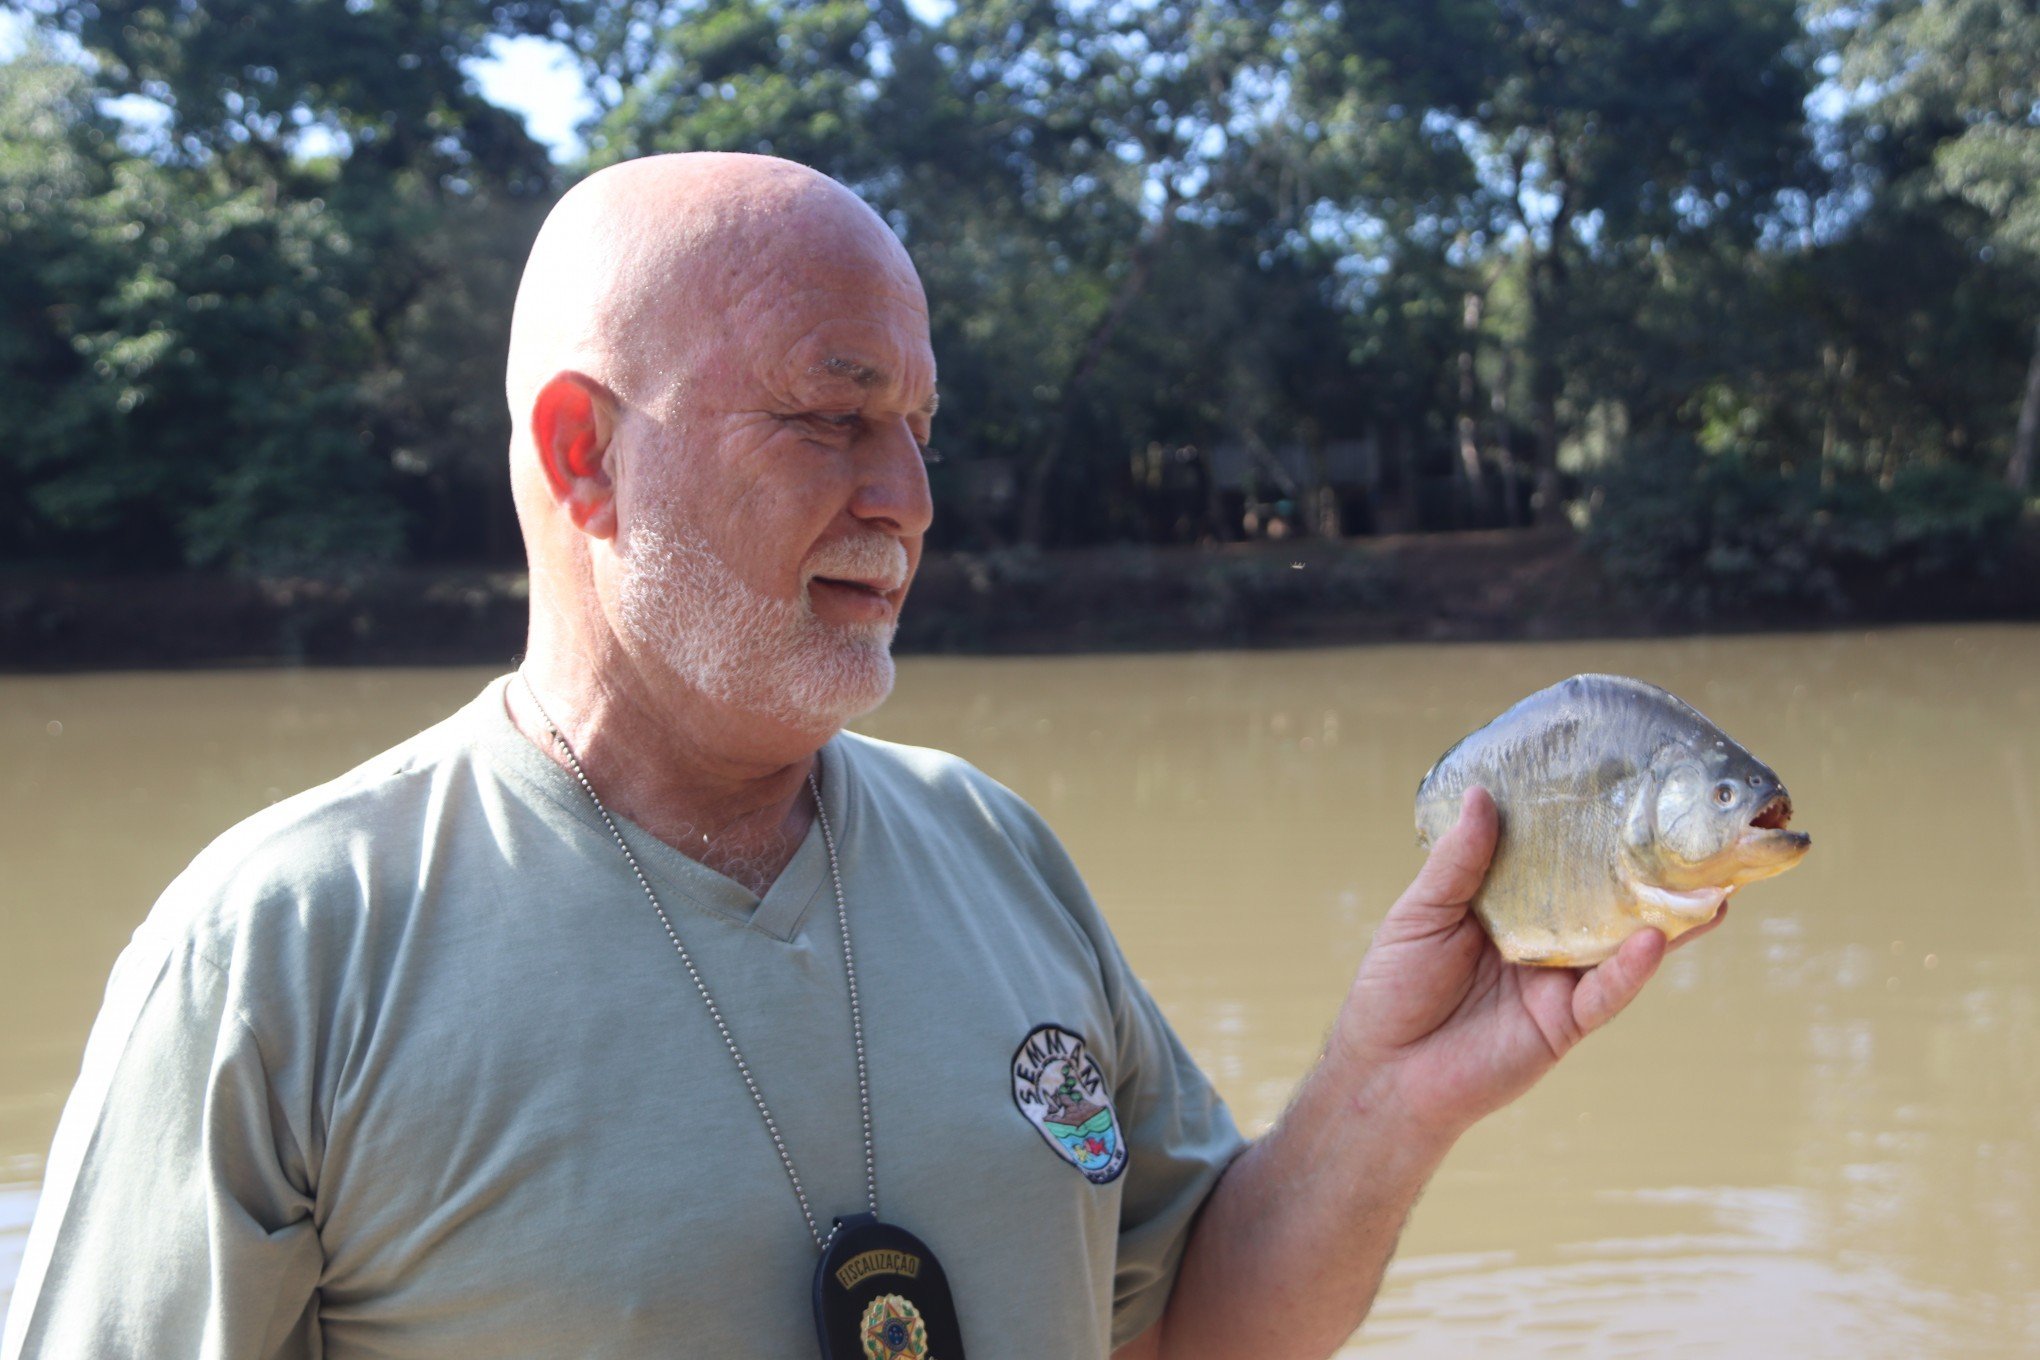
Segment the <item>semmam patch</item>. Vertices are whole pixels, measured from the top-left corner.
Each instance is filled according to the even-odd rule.
[[[1105,1184],[1117,1178],[1124,1170],[1128,1155],[1111,1101],[1111,1089],[1082,1036],[1059,1025],[1043,1024],[1030,1031],[1015,1053],[1012,1064],[1013,1090],[1016,1105],[1054,1150],[1094,1183]]]

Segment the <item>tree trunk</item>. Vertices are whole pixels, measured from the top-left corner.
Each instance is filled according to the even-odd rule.
[[[1568,188],[1573,181],[1559,136],[1549,133],[1547,166],[1559,188],[1544,250],[1534,258],[1530,278],[1532,364],[1531,379],[1534,430],[1538,465],[1533,505],[1536,522],[1544,526],[1565,524],[1557,462],[1560,438],[1557,402],[1563,379],[1557,360],[1559,347],[1552,333],[1570,286],[1566,248],[1574,205]],[[1516,199],[1520,215],[1522,210],[1522,180],[1519,168]],[[1527,215],[1521,215],[1527,231],[1530,227]],[[1534,245],[1535,231],[1530,229],[1530,238]]]
[[[1505,344],[1500,351],[1500,371],[1490,399],[1491,431],[1501,468],[1502,522],[1509,528],[1521,527],[1519,517],[1520,485],[1518,464],[1513,445],[1513,429],[1508,410],[1509,395],[1513,387],[1514,354]]]
[[[1838,380],[1839,360],[1835,347],[1830,343],[1823,345],[1821,353],[1824,391],[1822,431],[1818,458],[1820,485],[1824,488],[1833,487],[1835,478],[1835,463],[1838,445],[1838,425],[1837,416],[1839,401]]]
[[[1305,448],[1313,482],[1306,492],[1307,503],[1303,516],[1308,535],[1332,540],[1344,538],[1344,525],[1339,498],[1331,476],[1328,456],[1322,435],[1313,422],[1305,431]]]
[[[1458,415],[1457,424],[1459,468],[1463,486],[1462,504],[1466,507],[1468,522],[1478,522],[1485,502],[1485,480],[1480,458],[1478,442],[1476,351],[1484,304],[1482,294],[1470,291],[1465,294],[1462,319],[1465,338],[1458,361]]]
[[[1389,512],[1386,500],[1384,471],[1386,463],[1385,446],[1378,421],[1370,421],[1363,437],[1363,465],[1365,501],[1368,513],[1368,531],[1376,534],[1388,532],[1387,517]]]
[[[1047,527],[1047,493],[1054,473],[1066,450],[1078,408],[1080,392],[1135,301],[1144,290],[1155,254],[1167,235],[1178,201],[1171,193],[1153,229],[1144,235],[1132,250],[1128,271],[1113,299],[1093,327],[1080,354],[1063,381],[1060,415],[1044,446],[1027,469],[1022,501],[1020,539],[1025,546],[1040,547],[1044,543]]]
[[[1399,419],[1393,427],[1400,485],[1401,515],[1401,532],[1417,533],[1422,529],[1417,441],[1407,421]]]
[[[1310,510],[1310,500],[1306,490],[1282,464],[1279,458],[1251,424],[1240,426],[1242,442],[1249,454],[1252,465],[1265,471],[1279,498],[1288,500],[1294,507],[1291,520],[1285,522],[1287,532],[1294,532],[1297,525],[1307,521]]]
[[[2014,491],[2025,495],[2033,485],[2036,442],[2040,442],[2040,325],[2036,325],[2034,351],[2030,361],[2025,390],[2006,473],[2006,484]]]
[[[1535,483],[1532,500],[1535,523],[1545,526],[1563,523],[1557,460],[1559,440],[1557,398],[1561,380],[1551,336],[1553,298],[1559,286],[1559,268],[1555,250],[1533,264],[1530,294],[1530,380],[1533,432],[1535,443]]]
[[[1232,541],[1234,536],[1227,521],[1222,493],[1208,438],[1197,446],[1197,477],[1204,507],[1207,530],[1213,541],[1221,543]]]

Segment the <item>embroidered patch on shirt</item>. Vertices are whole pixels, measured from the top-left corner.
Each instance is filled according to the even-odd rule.
[[[1045,1024],[1032,1029],[1017,1050],[1012,1062],[1013,1092],[1016,1105],[1054,1150],[1096,1184],[1111,1182],[1124,1171],[1128,1155],[1112,1104],[1109,1086],[1081,1036],[1057,1025]]]

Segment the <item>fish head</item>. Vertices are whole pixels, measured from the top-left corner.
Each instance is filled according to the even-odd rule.
[[[1654,824],[1649,835],[1631,842],[1650,862],[1651,878],[1666,888],[1734,887],[1781,873],[1798,863],[1810,847],[1810,836],[1786,829],[1793,813],[1790,796],[1776,773],[1738,744],[1717,735],[1667,748],[1651,764],[1655,779]]]

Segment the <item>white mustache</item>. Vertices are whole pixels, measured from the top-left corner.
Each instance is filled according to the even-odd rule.
[[[882,591],[896,590],[906,583],[909,568],[908,555],[902,541],[883,533],[833,541],[817,550],[806,563],[803,572],[803,584],[819,577],[864,582]]]

